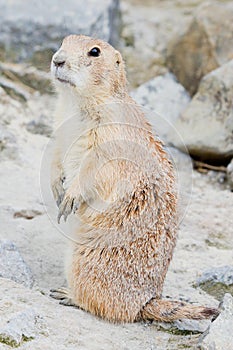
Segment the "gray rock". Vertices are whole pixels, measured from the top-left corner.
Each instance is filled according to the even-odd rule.
[[[0,293],[1,297],[0,302],[1,313],[0,322],[0,333],[6,329],[8,321],[15,317],[15,313],[25,313],[25,303],[30,304],[30,308],[33,308],[37,323],[34,328],[34,322],[33,315],[27,322],[30,332],[27,332],[27,336],[33,336],[33,340],[24,342],[21,346],[23,350],[52,350],[56,349],[61,350],[130,350],[134,349],[141,350],[169,350],[179,348],[179,345],[186,343],[188,348],[190,341],[189,337],[178,339],[177,335],[173,335],[172,332],[158,332],[153,324],[137,323],[116,325],[102,320],[80,309],[62,306],[54,300],[34,290],[30,290],[9,280],[0,278]],[[17,333],[25,333],[24,328],[13,326]],[[0,344],[0,349],[9,350],[9,346],[5,344]],[[37,328],[38,321],[45,321]],[[173,347],[167,346],[172,343]]]
[[[172,323],[166,323],[162,322],[154,323],[157,325],[158,329],[162,329],[163,330],[168,331],[174,334],[184,335],[191,334],[204,333],[207,329],[210,326],[211,322],[210,320],[196,320],[186,319],[182,319],[180,320],[175,321]]]
[[[188,154],[184,153],[177,149],[173,147],[165,147],[166,150],[174,166],[177,181],[178,195],[179,200],[178,209],[180,221],[181,222],[186,214],[186,211],[189,205],[192,191],[193,164],[192,160]]]
[[[10,1],[0,0],[0,13],[1,31],[0,46],[5,52],[5,59],[12,61],[26,60],[30,59],[47,68],[52,52],[57,49],[63,37],[69,34],[77,33],[96,36],[111,42],[115,42],[118,37],[118,0],[104,0],[100,2],[96,0],[68,0],[64,2],[57,0],[50,0],[48,9],[48,1],[44,0],[39,2],[14,0]]]
[[[197,283],[200,284],[207,281],[210,281],[222,283],[228,285],[232,285],[233,283],[233,266],[222,266],[224,267],[212,268],[204,272],[201,277],[198,278]]]
[[[40,115],[39,117],[34,120],[32,120],[26,124],[26,130],[33,134],[38,134],[43,135],[48,137],[51,136],[52,132],[52,128],[49,124],[47,119],[44,115]]]
[[[185,172],[185,173],[187,177],[187,173],[190,173],[190,176],[192,176],[193,168],[193,161],[190,156],[186,153],[185,153],[174,147],[170,146],[171,147],[165,147],[165,148],[167,152],[170,156],[170,158],[176,166],[179,172]]]
[[[1,76],[0,81],[0,86],[6,91],[9,96],[20,101],[21,102],[26,102],[29,98],[29,93],[23,88],[14,82],[8,79],[2,78]]]
[[[25,65],[26,64],[20,64],[6,63],[0,62],[0,75],[20,85],[24,87],[27,91],[32,93],[38,91],[43,94],[48,93],[52,93],[54,89],[52,88],[51,81],[50,73],[39,70],[34,67]],[[1,85],[1,80],[0,83]]]
[[[18,150],[16,138],[14,134],[8,130],[6,126],[1,124],[0,125],[0,158],[1,160],[8,159],[16,159],[18,156]]]
[[[22,112],[22,110],[23,110],[21,101],[14,99],[7,93],[5,89],[3,89],[0,85],[0,109],[1,123],[3,127],[11,123],[12,120],[19,116],[19,112],[23,113]]]
[[[233,189],[233,158],[229,164],[228,163],[227,170],[227,180],[232,191]]]
[[[126,61],[126,65],[130,86],[135,88],[158,75],[165,74],[168,70],[166,64],[166,55],[168,43],[182,33],[187,26],[192,12],[191,8],[196,6],[196,3],[184,1],[180,7],[180,1],[170,1],[167,5],[162,1],[147,0],[145,1],[137,1],[121,0],[121,18],[122,22],[121,39],[121,51]]]
[[[206,331],[209,326],[211,322],[211,321],[207,319],[203,320],[197,320],[185,319],[181,319],[183,320],[178,320],[174,322],[174,324],[179,330],[184,331],[188,331],[194,333],[202,333]]]
[[[194,14],[192,22],[185,33],[181,33],[177,38],[172,41],[168,47],[167,57],[168,67],[172,70],[179,80],[191,94],[196,92],[200,81],[203,76],[225,63],[232,58],[233,34],[233,23],[232,19],[233,13],[233,9],[232,2],[222,4],[220,3],[206,2],[198,8],[198,9]]]
[[[233,297],[229,294],[225,294],[225,295],[221,304],[221,308],[222,310],[220,314],[214,322],[212,323],[207,331],[200,339],[198,348],[202,350],[228,350],[232,349],[233,343],[233,334],[232,330],[233,324]]]
[[[182,143],[175,133],[174,135],[173,142],[176,147],[183,149],[183,143],[185,143],[191,155],[195,156],[204,161],[226,161],[233,156],[233,82],[232,78],[233,72],[233,59],[231,61],[210,73],[203,78],[200,84],[198,91],[187,108],[177,120],[175,126],[184,142]]]
[[[203,272],[203,274],[197,279],[196,284],[196,285],[201,287],[204,290],[211,295],[215,297],[219,300],[221,300],[223,296],[226,292],[231,293],[233,296],[233,266],[221,266],[223,267],[218,267],[209,269]]]
[[[131,94],[136,101],[143,106],[153,111],[153,113],[147,113],[147,117],[158,135],[165,143],[169,143],[175,131],[173,126],[175,122],[179,117],[181,113],[187,106],[190,101],[189,95],[183,87],[176,80],[175,76],[170,73],[155,78],[142,85]]]
[[[31,270],[29,268],[21,256],[15,245],[10,241],[6,240],[2,240],[0,243],[0,277],[6,278],[10,279],[27,287],[32,288],[34,282]]]
[[[21,345],[25,341],[29,341],[34,339],[40,327],[40,323],[43,322],[39,315],[32,308],[28,308],[23,312],[16,313],[15,316],[10,319],[7,323],[5,327],[0,328],[0,342],[4,343],[13,347],[17,347]]]

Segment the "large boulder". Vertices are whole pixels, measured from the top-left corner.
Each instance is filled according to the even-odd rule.
[[[176,128],[180,134],[191,155],[201,160],[218,162],[227,164],[233,156],[233,82],[232,78],[233,74],[233,59],[231,61],[210,73],[203,78],[201,82],[197,93],[193,98],[191,102],[181,116],[175,123]],[[174,133],[173,144],[182,149],[183,145]]]
[[[178,79],[192,95],[196,92],[200,81],[203,76],[225,63],[233,57],[233,20],[233,6],[232,2],[228,3],[219,3],[207,2],[199,7],[196,12],[191,23],[186,32],[170,42],[167,54],[167,62],[169,67],[174,73]]]
[[[178,83],[174,75],[168,72],[167,74],[160,76],[154,78],[142,85],[131,93],[132,97],[141,105],[145,107],[145,111],[148,110],[146,114],[153,128],[160,138],[168,145],[170,140],[170,135],[173,135],[175,131],[173,125],[187,106],[190,101],[190,96],[181,84]],[[153,113],[149,112],[150,109]]]
[[[169,2],[166,6],[163,1],[155,1],[148,0],[144,1],[132,0],[121,0],[122,25],[121,36],[121,51],[126,61],[126,66],[129,80],[131,87],[136,88],[150,79],[167,72],[166,61],[166,54],[168,43],[179,35],[187,26],[191,17],[190,7],[197,5],[183,3],[181,7],[176,1]]]
[[[57,49],[63,37],[69,34],[76,33],[89,35],[93,35],[114,43],[118,37],[118,0],[102,0],[101,2],[97,0],[69,0],[65,1],[53,0],[48,1],[44,0],[35,2],[29,0],[25,1],[15,0],[10,1],[0,0],[0,19],[1,25],[0,48],[0,57],[12,61],[19,61],[32,60],[37,66],[48,67],[52,52]]]

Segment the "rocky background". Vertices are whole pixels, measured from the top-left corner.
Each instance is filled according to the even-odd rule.
[[[233,220],[232,216],[233,192],[233,1],[171,0],[97,0],[38,1],[0,0],[0,176],[0,348],[5,350],[17,347],[21,349],[120,350],[216,349],[228,350],[233,349]],[[50,220],[41,195],[41,164],[46,146],[51,138],[54,97],[48,71],[52,53],[58,48],[63,37],[70,33],[81,33],[102,38],[109,41],[121,51],[126,62],[130,90],[137,101],[153,111],[150,121],[166,142],[178,165],[182,191],[190,201],[184,205],[185,216],[180,226],[179,239],[165,284],[164,296],[217,307],[221,300],[221,314],[214,322],[181,320],[171,325],[156,323],[143,323],[124,325],[111,325],[81,310],[62,306],[48,296],[50,289],[64,285],[63,257],[67,241]],[[162,115],[165,123],[160,123],[155,115]],[[192,161],[183,151],[189,151]],[[174,127],[181,136],[177,137]]]

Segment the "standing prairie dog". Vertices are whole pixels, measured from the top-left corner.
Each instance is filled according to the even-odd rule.
[[[81,35],[70,35],[64,39],[61,47],[53,56],[51,68],[53,78],[58,94],[55,125],[61,127],[56,139],[56,144],[52,169],[52,190],[59,209],[58,222],[64,216],[65,220],[71,214],[73,225],[72,231],[73,241],[67,269],[68,290],[52,291],[52,296],[58,299],[62,299],[64,304],[72,304],[112,322],[132,322],[140,320],[156,320],[168,322],[182,318],[201,319],[217,315],[218,311],[211,308],[195,306],[179,301],[162,300],[161,295],[165,276],[171,259],[177,236],[177,191],[173,167],[160,141],[152,136],[152,130],[141,109],[131,98],[128,93],[123,60],[119,52],[106,42]]]

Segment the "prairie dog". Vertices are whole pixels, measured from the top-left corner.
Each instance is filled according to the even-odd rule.
[[[182,302],[161,299],[163,284],[177,238],[177,191],[173,167],[160,141],[152,136],[152,130],[141,109],[128,95],[124,64],[119,52],[105,42],[81,35],[70,35],[64,39],[61,47],[52,58],[51,71],[58,94],[55,126],[61,126],[56,139],[56,144],[52,169],[52,189],[59,209],[58,221],[71,215],[73,219],[72,235],[74,240],[67,270],[68,291],[64,290],[52,291],[52,296],[58,299],[63,299],[64,304],[74,305],[112,322],[130,322],[149,319],[169,322],[181,318],[203,319],[218,314],[217,309],[195,306]]]

